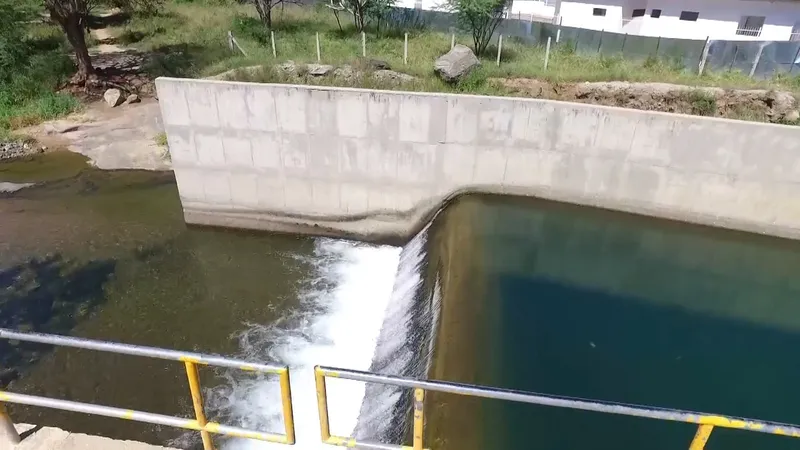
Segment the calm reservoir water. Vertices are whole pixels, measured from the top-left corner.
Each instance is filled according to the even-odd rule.
[[[799,423],[798,396],[793,383],[800,371],[793,352],[799,345],[800,246],[792,242],[537,201],[477,196],[464,197],[445,209],[427,229],[405,246],[369,245],[338,240],[185,227],[172,175],[89,170],[71,156],[59,155],[15,165],[0,165],[0,181],[50,181],[0,197],[0,326],[223,354],[291,365],[299,448],[319,448],[312,366],[319,364],[492,385],[555,394],[706,411]],[[432,394],[427,401],[429,445],[436,449],[608,449],[686,449],[695,430],[693,426]],[[0,342],[0,379],[11,390],[191,417],[185,377],[181,364],[97,353]],[[335,379],[329,385],[333,432],[400,443],[410,407],[407,393]],[[229,371],[205,369],[201,372],[210,415],[226,423],[282,432],[275,381]],[[191,448],[199,443],[196,435],[159,427],[19,406],[11,411],[18,421],[58,426],[75,431]],[[717,429],[707,449],[781,449],[799,445],[792,439]],[[252,441],[222,441],[224,449],[281,448]]]

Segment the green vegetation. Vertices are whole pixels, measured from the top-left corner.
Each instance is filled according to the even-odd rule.
[[[592,81],[658,82],[728,88],[757,88],[783,90],[800,93],[800,77],[781,75],[767,81],[752,80],[740,72],[711,72],[700,76],[686,71],[673,61],[650,58],[643,61],[627,60],[617,56],[577,54],[568,41],[553,48],[547,71],[544,67],[545,49],[513,38],[504,39],[500,66],[496,65],[496,39],[487,40],[481,68],[456,85],[443,84],[432,72],[433,60],[450,49],[450,36],[414,23],[393,24],[386,21],[382,10],[390,0],[343,0],[337,10],[322,4],[302,7],[274,0],[261,4],[269,6],[271,28],[267,28],[254,5],[231,0],[102,0],[103,4],[125,6],[131,16],[109,31],[118,38],[118,43],[151,54],[145,69],[153,76],[204,77],[243,67],[270,66],[289,60],[304,63],[316,62],[316,33],[320,36],[321,62],[335,65],[358,64],[361,59],[360,21],[351,15],[357,1],[365,11],[367,57],[387,61],[394,69],[417,77],[416,81],[402,85],[403,89],[499,95],[511,94],[510,90],[489,81],[494,78],[531,78],[546,81],[557,87],[565,83]],[[11,130],[69,113],[80,106],[74,97],[57,92],[75,73],[76,67],[69,55],[75,49],[68,42],[60,26],[34,21],[43,11],[43,0],[0,0],[0,137],[7,136]],[[365,77],[342,79],[306,77],[306,82],[392,89],[397,84]],[[237,79],[267,82],[291,81],[285,76],[270,70],[236,72]],[[718,109],[715,101],[691,95],[687,100],[697,114],[714,114]],[[473,8],[488,0],[453,0],[453,10]],[[248,56],[228,49],[227,32],[231,31]],[[478,46],[473,32],[456,36],[456,42]],[[403,64],[404,33],[408,33],[408,64]],[[277,58],[272,55],[270,30],[275,33]]]
[[[502,21],[506,10],[510,9],[512,1],[506,0],[447,0],[446,4],[449,10],[455,13],[458,21],[464,29],[469,31],[471,35],[473,43],[473,49],[477,55],[484,55],[491,40],[494,35],[497,28]]]
[[[691,105],[693,114],[704,116],[714,116],[717,111],[717,105],[716,98],[705,91],[699,90],[691,90],[688,95],[688,99]]]
[[[154,137],[154,142],[159,146],[165,147],[168,145],[167,136],[165,132],[161,132]]]
[[[78,107],[78,101],[69,95],[57,93],[56,90],[66,82],[74,71],[74,66],[68,55],[68,48],[60,32],[56,27],[43,24],[29,23],[34,16],[35,10],[30,3],[19,3],[12,0],[0,0],[0,138],[8,137],[10,130],[30,125],[71,112]],[[20,25],[27,22],[27,26]]]
[[[275,34],[277,58],[273,58],[270,41],[270,32],[260,21],[254,7],[224,0],[177,0],[166,4],[161,12],[154,16],[134,16],[131,21],[114,31],[122,37],[122,43],[157,54],[149,68],[152,75],[195,77],[211,76],[234,68],[275,64],[288,60],[304,63],[316,62],[315,34],[320,33],[322,63],[337,65],[354,63],[361,55],[361,37],[354,25],[342,19],[341,28],[330,8],[323,5],[308,8],[285,4],[273,10],[273,30]],[[534,78],[554,83],[593,81],[661,82],[699,86],[776,89],[800,92],[800,78],[782,75],[766,81],[754,80],[739,72],[707,72],[702,76],[687,72],[671,61],[650,58],[643,61],[627,60],[617,56],[587,56],[575,53],[568,42],[553,49],[547,71],[544,70],[545,49],[511,38],[504,41],[500,67],[495,65],[497,46],[491,43],[482,59],[481,78]],[[497,93],[490,83],[470,81],[459,86],[447,86],[434,77],[432,70],[433,61],[450,48],[450,35],[417,27],[407,29],[384,26],[379,31],[372,29],[367,32],[367,57],[387,61],[397,70],[419,77],[419,82],[407,87],[412,89]],[[232,32],[248,56],[229,50],[226,41],[227,31]],[[409,32],[408,65],[403,64],[403,34]],[[457,42],[471,45],[471,35],[458,35]],[[264,73],[264,81],[274,80],[279,75]],[[365,79],[361,83],[373,83]]]

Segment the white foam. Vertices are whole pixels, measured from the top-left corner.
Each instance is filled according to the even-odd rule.
[[[369,370],[377,341],[392,291],[401,248],[382,246],[371,246],[326,239],[317,239],[313,262],[314,274],[300,291],[302,308],[287,313],[281,320],[269,325],[253,324],[239,336],[244,358],[284,363],[290,366],[297,442],[295,448],[306,449],[329,448],[320,442],[313,366],[328,365],[360,370]],[[209,408],[227,416],[226,422],[253,429],[283,433],[279,388],[276,380],[235,378],[230,374],[226,388],[212,392]],[[349,436],[355,428],[365,391],[364,383],[329,379],[327,385],[332,430],[334,434]],[[229,440],[224,445],[224,450],[245,450],[286,447],[252,440]]]

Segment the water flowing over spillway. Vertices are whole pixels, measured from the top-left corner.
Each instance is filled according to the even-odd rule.
[[[411,332],[408,314],[421,281],[419,270],[423,255],[423,237],[414,240],[402,250],[396,247],[367,245],[327,239],[317,239],[312,263],[313,275],[300,287],[301,307],[295,311],[289,311],[279,320],[268,325],[250,324],[238,336],[242,357],[253,360],[284,363],[290,366],[297,442],[296,447],[303,449],[323,448],[320,438],[313,367],[318,364],[361,370],[380,369],[384,373],[407,374],[403,369],[416,350],[403,350]],[[229,423],[249,428],[283,433],[279,385],[274,378],[231,372],[225,374],[228,381],[208,394],[209,410]],[[328,397],[332,433],[348,436],[370,424],[392,422],[389,417],[400,394],[392,392],[374,392],[362,383],[328,378]],[[274,444],[251,440],[235,439],[224,443],[224,450],[246,450],[278,447]],[[375,396],[367,403],[377,406],[365,412],[365,393]]]

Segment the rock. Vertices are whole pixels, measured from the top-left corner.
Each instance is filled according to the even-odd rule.
[[[142,101],[141,100],[138,95],[134,94],[130,94],[125,101],[126,104],[140,103]]]
[[[353,80],[356,76],[356,71],[349,65],[345,65],[337,68],[333,71],[333,76],[341,79],[345,81],[349,81]]]
[[[390,70],[378,70],[373,73],[373,77],[377,80],[383,81],[387,81],[399,83],[404,83],[414,81],[417,79],[416,77],[403,73]]]
[[[381,70],[391,70],[391,66],[388,62],[381,60],[373,59],[369,59],[364,61],[365,69],[374,71]]]
[[[62,120],[50,122],[43,125],[43,129],[45,134],[49,135],[62,134],[75,131],[80,128],[80,124]]]
[[[124,99],[122,97],[122,92],[118,89],[113,88],[107,90],[104,94],[104,99],[107,104],[112,107],[116,107],[123,103]]]
[[[326,76],[331,73],[334,69],[334,67],[330,65],[314,64],[307,64],[307,71],[309,75],[318,77],[322,76]]]
[[[297,72],[297,66],[295,62],[290,60],[276,66],[279,71],[284,73],[288,75],[295,75]]]
[[[795,122],[799,120],[800,120],[800,112],[796,110],[791,110],[793,111],[789,111],[784,117],[784,120],[790,122]]]
[[[0,161],[6,161],[25,156],[30,154],[30,145],[19,141],[9,141],[5,142],[0,142]]]
[[[481,64],[470,48],[460,44],[457,44],[447,53],[436,59],[434,66],[435,73],[441,77],[444,81],[451,82],[455,82],[465,76],[475,67]]]

